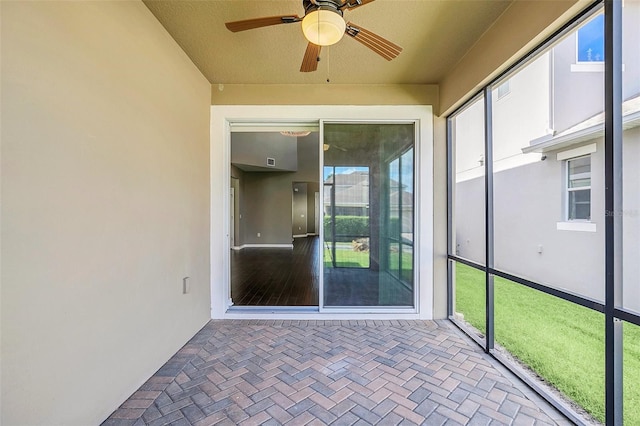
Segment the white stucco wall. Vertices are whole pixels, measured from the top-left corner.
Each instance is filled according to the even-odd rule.
[[[494,173],[494,208],[495,268],[499,269],[537,282],[604,302],[604,222],[605,218],[604,197],[604,159],[603,138],[584,141],[585,145],[596,143],[596,152],[591,154],[591,223],[595,225],[595,232],[560,230],[557,224],[564,221],[564,186],[566,171],[564,162],[556,159],[558,151],[548,152],[546,160]],[[623,197],[624,201],[622,212],[618,212],[623,218],[623,306],[640,313],[640,269],[638,260],[640,256],[640,174],[637,165],[640,161],[640,127],[624,131]],[[482,202],[484,187],[483,177],[457,183],[456,188],[456,230],[460,256],[484,263],[484,229],[483,216],[477,211]]]

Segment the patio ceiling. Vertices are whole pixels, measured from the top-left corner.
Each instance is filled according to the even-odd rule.
[[[292,14],[303,16],[302,0],[209,0],[205,1],[175,0],[144,0],[145,4],[212,84],[324,84],[328,79],[335,84],[438,84],[510,4],[512,0],[379,0],[345,13],[345,18],[394,42],[404,48],[399,57],[389,62],[349,37],[322,51],[318,71],[309,73],[299,72],[306,44],[298,23],[262,28],[233,34],[225,28],[225,22],[259,17]]]

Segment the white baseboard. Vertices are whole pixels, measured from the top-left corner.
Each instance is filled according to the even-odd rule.
[[[234,250],[241,250],[245,248],[288,248],[292,249],[293,248],[293,244],[244,244],[240,246],[235,246],[231,248]]]
[[[316,236],[319,234],[313,233],[306,233],[304,234],[299,234],[293,235],[293,238],[303,238],[311,236]]]

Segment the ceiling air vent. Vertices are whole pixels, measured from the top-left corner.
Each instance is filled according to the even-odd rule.
[[[266,161],[266,165],[270,167],[275,167],[275,160],[276,159],[267,157]]]

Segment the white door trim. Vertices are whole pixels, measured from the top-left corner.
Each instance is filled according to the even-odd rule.
[[[211,221],[211,318],[216,319],[227,318],[316,319],[433,319],[433,313],[433,155],[433,118],[431,106],[275,106],[233,106],[213,105],[211,109],[210,157],[211,189],[210,211]],[[384,313],[377,310],[364,310],[348,313],[323,313],[310,311],[296,312],[263,311],[252,313],[230,312],[229,269],[230,254],[229,239],[229,204],[228,189],[230,185],[230,131],[231,123],[247,125],[281,122],[284,116],[289,123],[318,123],[319,119],[356,121],[379,120],[416,120],[418,129],[416,172],[416,206],[419,213],[415,221],[419,228],[415,247],[420,252],[416,264],[419,285],[417,311],[410,313],[394,312]]]

